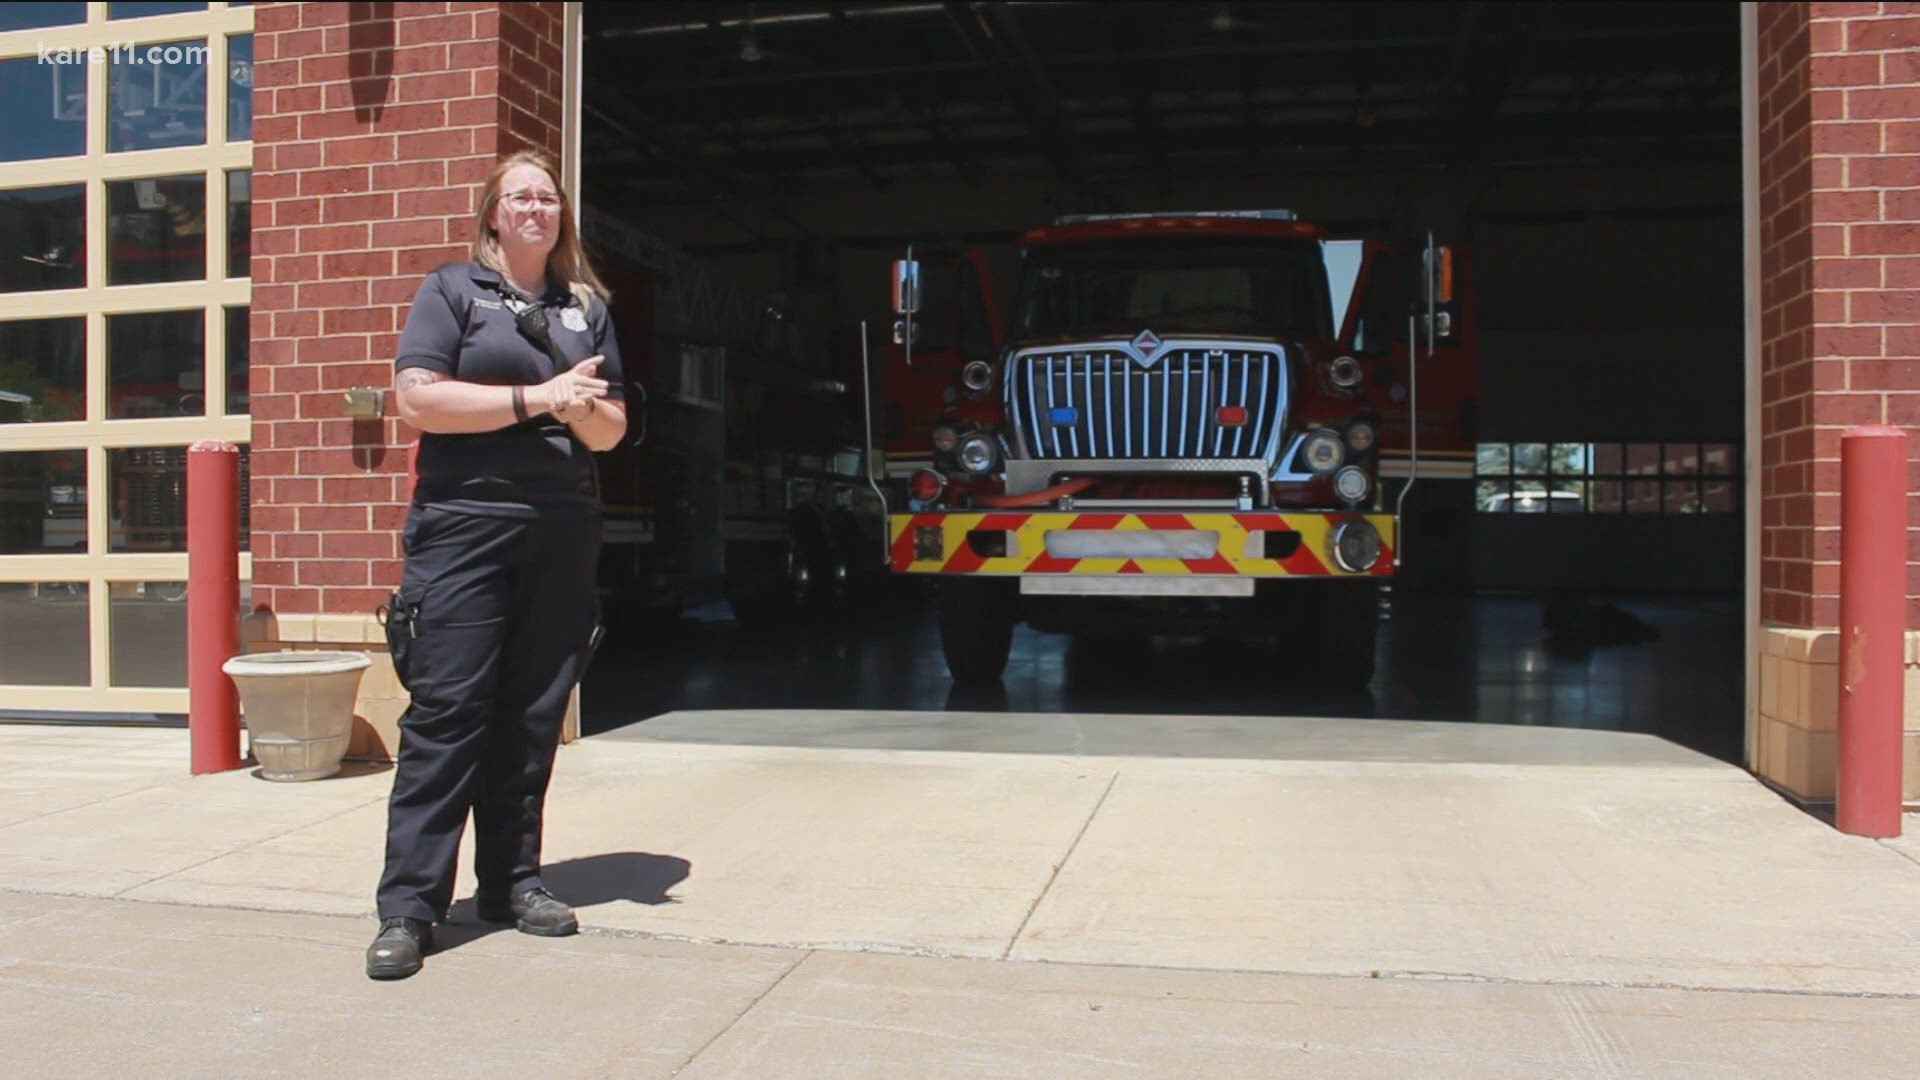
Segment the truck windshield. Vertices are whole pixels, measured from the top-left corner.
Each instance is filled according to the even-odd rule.
[[[1327,280],[1318,243],[1310,240],[1232,239],[1209,238],[1200,242],[1161,239],[1031,250],[1025,267],[1019,321],[1020,336],[1048,336],[1102,329],[1131,330],[1150,328],[1163,335],[1185,331],[1241,333],[1299,338],[1324,338],[1332,336]]]

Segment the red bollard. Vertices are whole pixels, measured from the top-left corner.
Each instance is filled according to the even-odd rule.
[[[1836,826],[1844,833],[1876,839],[1901,835],[1903,739],[1904,643],[1906,591],[1908,440],[1904,432],[1889,426],[1871,425],[1849,429],[1842,438],[1838,773],[1836,791]]]
[[[238,690],[222,669],[222,663],[239,652],[238,447],[218,440],[193,443],[187,454],[187,538],[188,556],[187,651],[191,768],[194,775],[234,769],[241,767]]]

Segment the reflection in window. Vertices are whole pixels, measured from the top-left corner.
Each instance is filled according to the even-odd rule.
[[[1476,506],[1484,512],[1567,512],[1676,514],[1731,513],[1736,509],[1735,485],[1738,457],[1735,443],[1564,443],[1480,444],[1476,454]]]
[[[204,316],[200,310],[117,314],[107,316],[108,419],[133,419],[205,414],[204,358],[205,354]]]
[[[225,347],[227,374],[227,395],[225,408],[228,415],[246,415],[250,408],[249,370],[250,320],[248,307],[225,308]]]
[[[86,504],[88,491],[84,450],[14,451],[0,453],[0,555],[86,551]]]
[[[207,9],[207,3],[177,2],[110,2],[108,6],[108,19],[115,20],[189,12],[203,11]]]
[[[207,73],[208,52],[205,39],[133,44],[109,52],[108,119],[108,151],[116,152],[206,143]]]
[[[0,4],[0,31],[40,28],[61,25],[76,25],[84,22],[86,18],[85,2],[22,2]]]
[[[107,455],[113,501],[110,513],[110,550],[114,552],[184,552],[186,529],[185,476],[187,448],[183,446],[108,449]],[[250,448],[241,446],[239,456],[239,482],[240,550],[246,550],[250,541],[249,478]]]
[[[71,317],[0,322],[0,424],[71,421],[85,419],[85,318]]]
[[[179,687],[186,686],[186,583],[182,581],[110,582],[109,586],[109,683],[114,686]]]
[[[228,39],[228,98],[227,141],[246,141],[252,139],[253,38],[251,34],[231,35]]]
[[[110,248],[108,260],[108,284],[113,285],[204,279],[205,275],[206,215],[206,181],[202,174],[111,182],[107,184]]]
[[[89,586],[83,582],[0,582],[0,684],[52,686],[85,686],[89,683],[90,645],[88,617]]]
[[[251,233],[250,220],[250,202],[251,170],[235,170],[227,173],[227,192],[228,278],[250,278]]]
[[[71,63],[55,62],[42,63],[37,56],[0,61],[0,100],[6,104],[0,111],[0,162],[82,155],[85,151],[86,61],[82,53],[49,53],[50,57],[75,60]]]
[[[113,503],[110,512],[110,549],[115,552],[180,552],[185,550],[185,446],[112,449],[107,452]]]
[[[0,191],[0,293],[7,293],[83,287],[85,283],[85,210],[84,185],[73,184]]]

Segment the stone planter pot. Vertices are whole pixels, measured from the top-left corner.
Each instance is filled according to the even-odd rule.
[[[275,781],[317,780],[338,773],[350,741],[358,686],[371,659],[363,653],[341,651],[288,651],[236,656],[223,663],[223,671],[234,680],[240,696],[252,752],[261,765],[263,778]]]

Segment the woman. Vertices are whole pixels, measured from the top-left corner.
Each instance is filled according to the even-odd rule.
[[[469,810],[474,818],[478,913],[485,920],[516,923],[526,933],[558,937],[578,930],[574,913],[545,889],[540,878],[541,813],[566,705],[588,659],[597,622],[594,575],[601,529],[591,453],[617,446],[626,429],[619,353],[601,285],[584,256],[556,165],[543,154],[521,151],[502,160],[485,181],[475,218],[470,261],[440,266],[419,288],[396,351],[396,396],[402,417],[420,431],[414,500],[405,529],[403,581],[386,612],[396,671],[410,692],[390,804],[385,869],[377,894],[380,928],[366,958],[370,978],[403,978],[416,972],[452,899],[459,841]]]

